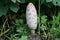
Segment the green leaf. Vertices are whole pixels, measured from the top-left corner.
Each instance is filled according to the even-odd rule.
[[[32,2],[33,3],[37,1],[35,0],[16,0],[21,3]]]
[[[20,3],[22,1],[18,0],[16,1]]]
[[[42,29],[40,30],[47,30],[47,27],[42,24],[40,28]]]
[[[17,12],[19,9],[19,5],[17,4],[11,4],[10,6],[10,10],[11,10],[16,13],[17,13]]]
[[[58,27],[56,31],[59,33],[60,33],[60,27]]]
[[[47,19],[46,20],[47,16],[46,17],[45,15],[41,17],[41,23],[46,23]]]
[[[26,3],[26,0],[20,0],[20,3]]]
[[[53,0],[52,2],[56,7],[57,5],[57,0]]]
[[[1,6],[0,4],[0,16],[5,15],[6,15],[6,14],[8,10],[8,6]]]
[[[57,5],[60,6],[60,0],[53,0],[52,2],[56,7]]]
[[[27,0],[27,2],[31,2],[34,3],[38,0]]]
[[[60,0],[58,0],[58,6],[60,6]]]
[[[15,21],[17,26],[18,25],[20,24],[20,20],[17,20]]]
[[[56,38],[55,40],[60,40],[60,38]]]
[[[23,27],[18,27],[16,31],[22,33],[23,33],[24,29]]]
[[[46,0],[46,2],[51,2],[53,0]]]
[[[18,25],[23,24],[23,19],[16,19],[15,21],[17,26]]]
[[[23,37],[19,40],[27,40],[27,36],[21,36]]]
[[[16,3],[16,0],[10,0],[14,3]]]

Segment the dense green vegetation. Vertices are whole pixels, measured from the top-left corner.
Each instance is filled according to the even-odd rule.
[[[41,37],[47,40],[60,40],[59,37],[60,39],[60,0],[0,0],[0,39],[3,40],[27,40],[28,35],[30,35],[30,30],[27,25],[26,22],[26,8],[29,2],[32,2],[35,6],[37,10],[38,18],[38,25],[36,31],[37,34],[41,36],[39,37]]]

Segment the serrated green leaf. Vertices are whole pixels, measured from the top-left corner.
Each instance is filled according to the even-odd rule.
[[[10,10],[11,10],[16,13],[17,13],[17,12],[19,9],[19,5],[15,4],[11,4],[10,6]]]

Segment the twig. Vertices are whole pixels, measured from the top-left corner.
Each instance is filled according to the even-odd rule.
[[[7,31],[1,32],[0,37],[8,32],[9,32],[10,29],[5,30]],[[6,21],[9,28],[9,25],[7,19],[8,21],[7,17],[5,21],[3,24],[3,28],[5,28],[5,27]],[[2,28],[2,30],[3,30],[3,29]]]
[[[4,28],[6,23],[8,19],[6,18],[5,22],[3,24],[3,28]]]
[[[9,24],[7,20],[7,25],[9,28]]]
[[[0,34],[0,37],[8,32],[9,32],[10,29],[7,29],[6,31]]]
[[[4,21],[2,29],[1,28],[1,33],[2,33],[6,23],[8,19],[6,17],[6,20]]]

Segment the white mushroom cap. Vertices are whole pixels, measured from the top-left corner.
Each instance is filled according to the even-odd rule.
[[[26,17],[27,23],[30,29],[36,29],[37,27],[37,12],[35,6],[31,3],[29,3],[26,9]]]

